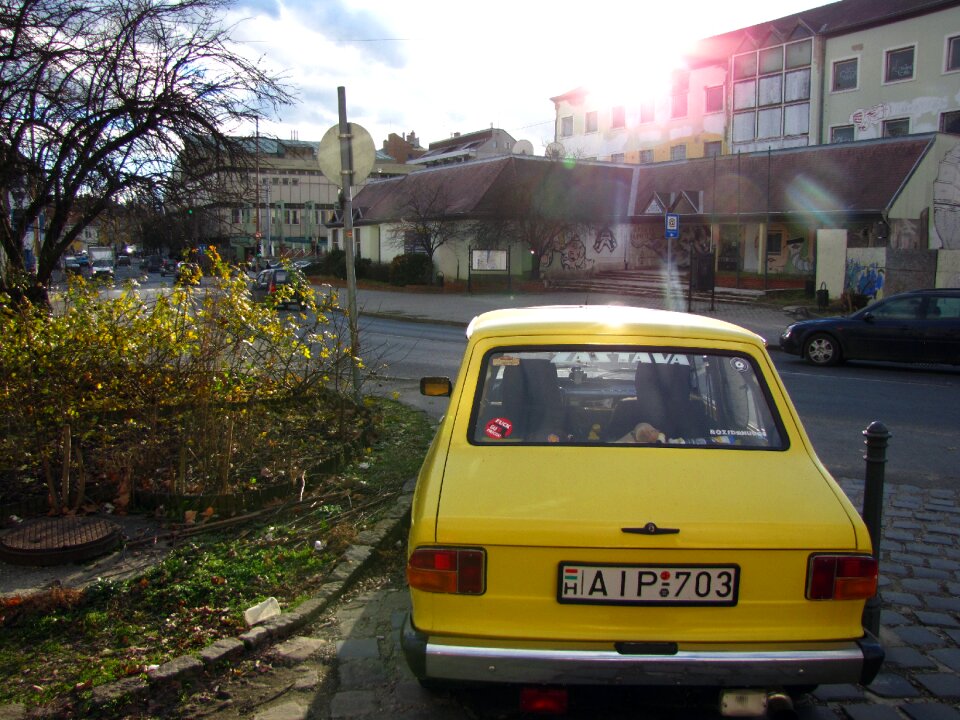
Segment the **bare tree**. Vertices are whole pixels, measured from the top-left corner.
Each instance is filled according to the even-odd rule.
[[[167,202],[194,192],[183,183],[202,179],[182,171],[186,146],[199,138],[227,164],[233,143],[223,130],[252,119],[293,100],[284,82],[230,48],[231,29],[220,24],[230,0],[87,0],[73,3],[62,0],[25,0],[0,4],[0,247],[5,255],[0,282],[0,292],[44,302],[44,288],[65,249],[112,203],[162,196]],[[39,223],[43,216],[43,236],[34,270],[25,264],[24,241],[28,229]]]
[[[425,173],[405,177],[399,189],[396,214],[401,219],[391,232],[391,239],[395,246],[409,253],[424,253],[432,260],[440,246],[465,238],[466,227],[462,218],[458,216],[443,178],[440,174]]]
[[[478,244],[485,247],[499,247],[505,244],[518,244],[532,255],[531,279],[539,279],[542,262],[553,254],[568,235],[582,231],[599,217],[593,203],[587,201],[596,191],[585,187],[585,178],[569,171],[560,158],[550,162],[514,163],[512,181],[502,186],[502,190],[488,199],[483,216],[473,224],[471,231]]]

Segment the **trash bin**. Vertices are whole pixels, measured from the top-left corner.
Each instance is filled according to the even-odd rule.
[[[816,291],[816,297],[818,310],[825,310],[829,303],[829,293],[824,282],[822,282],[819,290]]]

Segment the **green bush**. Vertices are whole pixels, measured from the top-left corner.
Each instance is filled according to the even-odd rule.
[[[339,278],[340,279],[346,279],[346,252],[338,248],[334,248],[322,258],[321,262],[322,268],[322,274]]]
[[[368,280],[385,283],[390,283],[390,263],[376,262],[369,261],[364,269],[362,277]]]
[[[390,283],[395,285],[402,286],[413,284],[431,284],[433,269],[432,259],[425,254],[417,253],[398,255],[392,260],[390,268]]]
[[[204,287],[177,285],[168,293],[146,299],[130,284],[116,297],[107,297],[81,278],[73,277],[63,295],[53,298],[54,311],[15,304],[0,298],[0,435],[0,501],[7,501],[12,480],[38,483],[57,510],[75,509],[84,498],[86,478],[105,479],[130,493],[151,482],[178,493],[229,492],[240,481],[233,470],[239,448],[250,449],[269,439],[261,436],[260,407],[310,396],[333,396],[340,399],[323,405],[341,409],[337,416],[324,420],[346,437],[353,435],[358,411],[352,399],[352,358],[337,308],[337,294],[307,295],[305,313],[280,315],[270,305],[252,303],[245,278],[233,275],[215,254],[211,260],[212,276]]]

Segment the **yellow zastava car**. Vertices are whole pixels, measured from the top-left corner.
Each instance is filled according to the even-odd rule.
[[[760,337],[735,325],[694,315],[616,306],[505,309],[476,317],[467,330],[468,343],[455,386],[444,378],[425,378],[424,393],[450,396],[449,407],[418,476],[406,559],[413,608],[402,637],[407,661],[421,682],[494,682],[538,686],[586,684],[710,686],[737,690],[737,703],[763,705],[768,693],[787,693],[825,683],[870,682],[883,662],[883,648],[862,626],[864,603],[877,592],[877,568],[868,531],[855,508],[819,461]]]

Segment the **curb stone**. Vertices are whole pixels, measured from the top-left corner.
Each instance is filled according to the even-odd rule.
[[[388,511],[385,519],[358,535],[358,544],[347,549],[323,586],[310,598],[291,610],[269,619],[236,638],[222,638],[194,654],[176,657],[147,673],[147,680],[133,676],[95,687],[89,702],[91,711],[102,710],[120,703],[146,699],[151,691],[186,685],[205,670],[285,638],[315,620],[329,607],[335,603],[369,565],[373,558],[375,550],[383,546],[399,532],[410,512],[414,481],[410,480],[405,484],[394,508]],[[43,707],[28,710],[24,704],[0,704],[0,720],[25,720],[29,718],[49,716]]]

